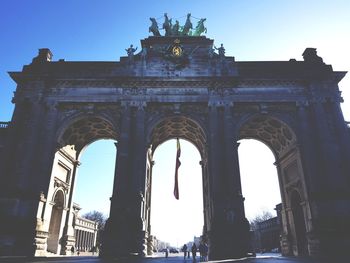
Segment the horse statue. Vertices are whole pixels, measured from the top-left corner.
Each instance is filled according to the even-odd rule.
[[[149,32],[152,32],[154,36],[161,36],[159,31],[157,22],[156,22],[155,18],[150,18],[150,19],[152,23],[150,27],[149,28]]]
[[[184,27],[183,25],[182,35],[187,35],[189,34],[189,30],[193,28],[191,21],[190,22],[191,13],[189,13],[188,12],[187,17]]]
[[[165,13],[164,16],[165,20],[163,24],[163,29],[165,29],[165,36],[170,36],[172,33],[172,24],[171,19],[168,18],[167,13]]]
[[[193,36],[200,36],[203,32],[206,33],[207,33],[207,29],[204,25],[204,23],[206,20],[206,18],[202,18],[202,20],[201,18],[199,22],[198,20],[198,23],[193,34]]]

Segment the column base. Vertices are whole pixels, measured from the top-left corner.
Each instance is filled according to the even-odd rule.
[[[242,219],[242,220],[231,223],[227,223],[221,222],[221,224],[217,223],[211,227],[210,231],[208,231],[209,251],[209,259],[214,260],[235,259],[245,257],[248,255],[250,244],[249,223],[246,219]]]
[[[47,248],[47,244],[48,232],[44,231],[36,231],[35,239],[34,240],[35,252],[34,256],[46,256]]]
[[[103,235],[103,240],[102,247],[99,255],[103,258],[112,259],[124,257],[138,256],[141,257],[145,256],[147,253],[147,240],[145,237],[145,232],[141,230],[142,228],[142,223],[141,219],[133,220],[124,220],[127,219],[121,216],[115,219],[109,218],[106,223],[105,228]]]
[[[293,255],[292,246],[289,236],[287,234],[283,233],[280,241],[281,249],[281,254],[284,256],[291,256]]]
[[[72,247],[75,247],[75,238],[76,237],[67,235],[63,237],[62,238],[61,245],[61,249],[60,254],[63,255],[74,255],[74,252],[72,252]],[[74,250],[75,252],[75,249]]]
[[[333,258],[339,259],[343,259],[348,258],[348,252],[350,245],[350,235],[349,228],[342,228],[334,227],[331,229],[324,229],[318,233],[313,233],[312,238],[308,238],[308,243],[309,252],[310,256],[320,258],[335,259]]]
[[[147,254],[148,256],[153,255],[154,247],[155,249],[154,244],[154,236],[150,235],[149,236],[147,240]]]

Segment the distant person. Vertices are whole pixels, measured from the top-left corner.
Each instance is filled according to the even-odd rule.
[[[203,261],[207,261],[208,259],[207,260],[208,252],[208,247],[206,243],[204,241],[203,246],[203,256],[202,254],[203,258]]]
[[[195,243],[193,243],[191,250],[192,254],[193,262],[196,262],[196,257],[197,247]]]
[[[71,254],[74,255],[75,249],[73,245],[71,248]]]
[[[167,247],[165,250],[165,257],[168,258],[169,254],[169,249]]]
[[[186,244],[184,244],[182,248],[182,250],[184,253],[184,259],[186,259],[187,252],[187,248],[188,249]]]
[[[200,260],[200,262],[205,260],[203,259],[204,257],[204,244],[201,242],[199,245]]]

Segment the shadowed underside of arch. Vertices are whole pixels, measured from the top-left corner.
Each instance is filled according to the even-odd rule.
[[[174,138],[181,138],[186,139],[191,142],[196,146],[199,151],[201,155],[205,152],[205,148],[206,136],[202,129],[197,123],[190,119],[182,116],[177,116],[175,117],[170,117],[163,120],[158,123],[154,129],[151,135],[151,139],[153,150],[154,151],[159,145],[167,140]]]
[[[280,156],[284,152],[292,145],[295,143],[296,139],[295,135],[287,125],[280,121],[274,118],[267,116],[260,115],[252,118],[242,125],[239,135],[240,139],[256,139],[261,141],[268,145],[272,150],[276,156]]]
[[[113,139],[117,140],[117,133],[111,123],[101,118],[95,117],[89,117],[81,119],[75,122],[67,128],[60,140],[61,145],[75,145],[75,150],[79,152],[87,145],[99,139]]]

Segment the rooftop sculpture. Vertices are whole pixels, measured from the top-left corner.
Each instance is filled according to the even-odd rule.
[[[197,25],[194,29],[191,20],[192,17],[190,12],[189,14],[188,12],[185,24],[181,27],[178,20],[177,19],[173,25],[172,18],[167,17],[169,16],[165,12],[164,17],[164,21],[161,29],[165,30],[164,36],[199,36],[203,33],[207,33],[207,29],[204,25],[205,20],[206,22],[206,18],[204,18],[198,19]],[[159,27],[157,21],[158,20],[154,18],[150,18],[151,22],[151,26],[149,28],[149,32],[153,32],[153,36],[161,36],[160,32],[159,31]]]

